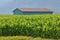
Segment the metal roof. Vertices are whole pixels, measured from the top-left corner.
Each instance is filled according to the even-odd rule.
[[[51,12],[53,11],[47,8],[17,8],[20,10],[24,12]]]

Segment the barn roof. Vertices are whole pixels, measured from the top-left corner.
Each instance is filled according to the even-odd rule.
[[[47,8],[17,8],[20,10],[24,12],[51,12],[53,11]]]

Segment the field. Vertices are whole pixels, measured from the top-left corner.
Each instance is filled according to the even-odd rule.
[[[38,37],[42,38],[55,39],[59,39],[60,37],[60,14],[57,15],[55,14],[51,15],[0,15],[0,36],[30,36],[33,38]],[[0,37],[0,38],[1,38],[2,37]],[[40,40],[40,39],[39,38],[39,40]]]
[[[47,39],[49,38],[45,39],[47,38],[42,38],[38,37],[34,38],[30,36],[9,36],[7,37],[0,37],[0,40],[60,40],[60,39]]]

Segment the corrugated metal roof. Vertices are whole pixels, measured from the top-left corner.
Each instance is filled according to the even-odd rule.
[[[26,12],[51,12],[53,11],[47,8],[17,8],[20,10]]]

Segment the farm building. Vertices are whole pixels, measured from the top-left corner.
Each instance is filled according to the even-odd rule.
[[[52,14],[53,12],[53,11],[47,8],[15,8],[17,9],[13,10],[13,13],[16,14]]]

